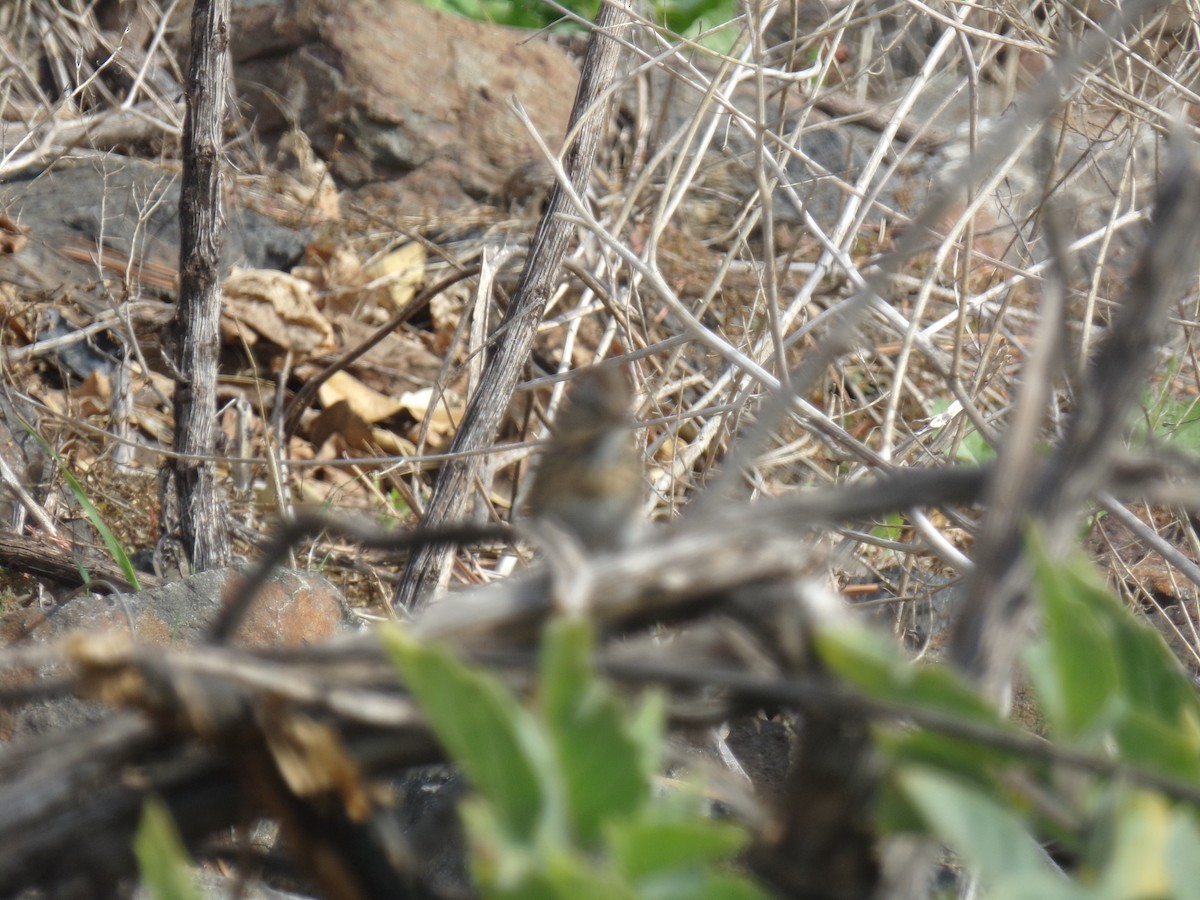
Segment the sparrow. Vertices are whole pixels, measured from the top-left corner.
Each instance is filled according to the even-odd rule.
[[[535,471],[527,497],[527,511],[532,517],[555,524],[575,537],[586,551],[597,552],[615,551],[629,544],[638,532],[646,494],[643,463],[631,416],[632,388],[627,376],[613,364],[602,364],[579,372],[569,395],[551,427],[552,435]]]

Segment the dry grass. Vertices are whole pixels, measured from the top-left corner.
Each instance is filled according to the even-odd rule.
[[[570,369],[616,354],[633,358],[655,520],[672,520],[715,481],[726,500],[854,480],[896,467],[953,463],[984,452],[1004,431],[1015,382],[1039,332],[1038,299],[1048,256],[1041,230],[1042,210],[1054,202],[1069,222],[1075,266],[1069,298],[1068,342],[1043,437],[1053,440],[1070,408],[1072,389],[1136,251],[1164,132],[1192,116],[1196,21],[1179,13],[1080,61],[1072,51],[1089,24],[1080,9],[1067,5],[954,10],[906,3],[883,9],[809,3],[734,23],[739,42],[723,59],[644,25],[631,34],[622,105],[592,197],[576,212],[580,236],[542,330],[539,351],[487,478],[496,517],[518,503],[528,456],[561,399]],[[103,28],[89,6],[45,1],[9,5],[3,12],[3,175],[47,164],[62,152],[175,155],[178,21],[143,3],[127,36]],[[336,425],[314,441],[311,412],[296,439],[278,433],[278,378],[295,387],[333,357],[261,341],[247,350],[231,334],[226,370],[228,473],[251,465],[254,478],[229,491],[244,554],[279,515],[312,505],[408,524],[426,496],[447,439],[403,412],[382,423],[412,448],[399,458]],[[130,547],[153,547],[157,512],[143,502],[168,427],[164,389],[133,364],[124,404],[106,399],[89,411],[78,384],[62,383],[35,352],[9,360],[9,384],[41,407],[41,428],[78,468]],[[371,261],[399,244],[395,221],[349,205],[335,219],[316,204],[323,182],[320,161],[280,172],[244,128],[229,146],[245,199],[280,218],[321,224],[305,271],[322,310],[349,346],[352,322],[382,322],[388,306],[369,274]],[[391,395],[435,384],[464,396],[484,348],[483,315],[501,303],[519,268],[519,254],[499,264],[492,293],[481,297],[465,284],[438,298],[431,323],[404,328],[403,347],[424,356],[394,352],[358,364],[352,374]],[[70,310],[77,326],[106,315],[122,341],[138,350],[140,302],[169,288],[144,261],[107,260],[88,303],[75,288],[53,291],[4,286],[10,348],[33,341],[48,306]],[[966,512],[944,520],[917,510],[872,538],[865,523],[841,540],[838,567],[963,571],[975,525]],[[425,282],[433,282],[532,229],[530,217],[485,207],[466,220],[400,222],[401,232],[426,246]],[[1195,396],[1197,380],[1188,306],[1164,348],[1157,388],[1176,398]],[[385,606],[395,562],[375,560],[342,580],[360,606]],[[481,582],[509,565],[490,554],[465,558],[457,578]],[[788,411],[763,412],[763,398],[788,379],[797,394]],[[351,548],[314,544],[301,555],[336,564]],[[1045,90],[1046,72],[1056,58],[1068,74],[1065,90]],[[752,460],[734,448],[748,431],[758,446]],[[136,109],[136,132],[115,129]],[[150,369],[159,368],[153,348],[140,348]]]

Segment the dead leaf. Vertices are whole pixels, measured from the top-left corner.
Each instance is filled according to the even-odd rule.
[[[464,413],[465,405],[452,391],[441,391],[434,403],[434,391],[432,387],[413,392],[407,392],[398,400],[403,409],[407,410],[419,423],[427,424],[427,429],[432,434],[442,436],[452,433],[457,427]]]
[[[340,400],[330,404],[313,421],[309,429],[310,441],[314,447],[320,447],[335,435],[340,435],[350,447],[359,449],[366,448],[371,437],[371,430],[367,422],[352,409],[348,401]]]
[[[469,289],[462,282],[430,299],[429,309],[436,339],[434,345],[437,350],[444,352],[449,348],[470,298]]]
[[[416,452],[416,447],[412,442],[388,430],[374,427],[371,431],[371,440],[385,455],[398,456],[413,456]]]
[[[364,421],[372,424],[389,418],[398,412],[407,409],[404,403],[396,401],[384,394],[371,388],[346,372],[338,371],[319,388],[318,396],[322,406],[328,408],[340,402],[344,402]]]
[[[307,282],[282,272],[267,270],[252,270],[235,268],[223,284],[224,303],[223,320],[245,327],[282,348],[289,349],[303,357],[318,356],[332,352],[336,346],[332,326],[315,305],[312,286]]]
[[[352,308],[353,304],[347,302],[347,297],[353,297],[358,292],[351,290],[365,284],[368,280],[357,254],[342,245],[315,241],[306,248],[305,264],[293,267],[290,274],[308,282],[327,293],[321,298],[320,308],[329,316],[331,300],[336,308]]]
[[[112,393],[112,387],[110,378],[100,370],[95,370],[83,382],[70,391],[71,396],[79,403],[79,411],[82,416],[87,417],[104,413],[108,411],[111,405]]]
[[[389,303],[395,311],[403,308],[415,295],[418,289],[424,284],[426,253],[423,246],[415,242],[410,242],[372,262],[363,271],[373,281],[386,278],[386,282],[382,285]]]
[[[335,436],[340,437],[348,449],[374,454],[378,450],[390,455],[407,456],[415,454],[415,446],[409,441],[386,429],[371,427],[351,406],[347,400],[342,399],[332,404],[320,413],[310,426],[309,434],[312,445],[319,447]]]
[[[0,213],[0,255],[10,255],[19,252],[28,242],[28,229],[17,224],[6,214]]]
[[[357,763],[347,752],[339,733],[327,725],[297,713],[278,710],[264,715],[264,734],[280,775],[296,796],[311,800],[329,796],[339,796],[347,817],[356,822],[365,821],[371,814],[373,807],[369,791]]]

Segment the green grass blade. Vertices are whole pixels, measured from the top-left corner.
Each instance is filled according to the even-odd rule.
[[[127,581],[135,592],[141,589],[136,570],[124,548],[108,526],[86,493],[82,485],[70,470],[56,451],[28,422],[21,418],[21,424],[47,454],[51,456],[82,510],[104,542],[113,560],[121,569]]]

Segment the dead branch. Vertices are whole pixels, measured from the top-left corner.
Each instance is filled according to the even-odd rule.
[[[573,230],[559,218],[567,203],[563,188],[555,185],[533,240],[516,292],[494,337],[495,346],[451,446],[451,453],[467,454],[442,466],[424,521],[433,528],[461,518],[474,492],[479,460],[470,453],[493,444],[501,421],[530,352],[536,331],[558,276],[558,268]],[[568,131],[564,163],[576,194],[585,191],[606,117],[612,83],[621,49],[614,36],[628,20],[627,5],[617,2],[602,3],[590,38]],[[440,580],[443,567],[452,549],[433,545],[415,554],[395,592],[394,602],[402,608],[416,611],[429,601]]]
[[[221,310],[220,259],[224,225],[221,177],[225,99],[229,81],[228,38],[229,0],[198,0],[192,16],[192,54],[187,83],[187,109],[183,139],[183,172],[180,203],[180,289],[174,328],[176,383],[174,399],[176,456],[169,465],[171,488],[176,496],[175,521],[164,521],[164,534],[179,529],[193,569],[201,571],[228,565],[231,555],[226,512],[212,459],[216,445],[216,383]]]

